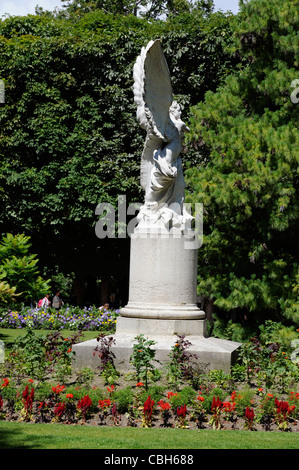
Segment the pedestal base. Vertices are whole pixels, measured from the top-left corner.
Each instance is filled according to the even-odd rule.
[[[149,335],[167,336],[170,335],[197,335],[205,337],[207,336],[207,323],[205,319],[200,320],[164,319],[138,318],[120,317],[117,320],[116,337],[121,337],[124,335],[132,335],[136,336],[140,334]]]
[[[130,362],[130,357],[132,353],[133,344],[136,343],[136,336],[140,334],[144,334],[145,338],[155,341],[153,348],[155,351],[155,357],[161,363],[153,363],[156,368],[163,368],[169,360],[169,354],[177,339],[177,335],[182,334],[186,334],[186,338],[191,344],[188,351],[197,355],[197,359],[194,362],[194,368],[204,373],[213,370],[222,370],[226,373],[229,373],[231,366],[235,363],[240,343],[209,337],[205,337],[206,331],[206,320],[162,320],[126,318],[119,317],[117,321],[117,332],[113,336],[115,343],[112,350],[115,355],[114,363],[117,370],[124,373],[134,370]],[[100,364],[100,360],[98,356],[92,354],[99,343],[94,339],[73,346],[73,350],[76,354],[74,361],[74,366],[78,371],[85,366],[95,370]]]
[[[120,312],[121,317],[139,319],[155,319],[163,321],[164,320],[166,325],[169,320],[178,320],[187,321],[191,320],[195,321],[201,319],[205,319],[205,312],[199,309],[196,304],[184,304],[180,305],[168,303],[163,305],[141,303],[133,302],[129,301],[126,307],[122,308]]]
[[[112,350],[115,355],[115,367],[121,372],[127,372],[133,370],[130,359],[135,338],[140,334],[155,342],[153,348],[156,352],[155,356],[160,362],[153,365],[161,368],[168,362],[171,349],[177,340],[177,335],[185,335],[191,345],[188,351],[195,353],[198,357],[194,365],[197,369],[203,372],[220,369],[228,373],[236,359],[239,343],[213,338],[207,338],[205,313],[197,307],[196,289],[197,283],[197,249],[191,248],[185,235],[179,237],[172,235],[167,236],[147,237],[137,231],[139,235],[131,239],[130,279],[129,298],[128,304],[120,310],[120,316],[117,320],[116,334],[112,336],[115,340]],[[76,354],[73,366],[78,369],[87,367],[96,369],[101,364],[98,355],[92,353],[99,344],[95,339],[72,346]]]

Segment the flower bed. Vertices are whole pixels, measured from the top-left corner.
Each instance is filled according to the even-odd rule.
[[[112,331],[115,327],[116,319],[118,311],[103,311],[95,307],[82,309],[69,307],[56,311],[55,309],[29,308],[19,311],[10,311],[0,316],[0,328],[25,328],[30,327],[35,329],[56,330],[67,329],[77,331],[79,330],[84,331]]]
[[[136,385],[131,385],[122,390],[113,385],[107,387],[101,386],[86,387],[82,385],[72,386],[57,384],[45,383],[39,386],[31,379],[18,386],[8,378],[4,378],[0,384],[0,419],[17,421],[45,423],[57,422],[65,424],[77,424],[144,427],[174,427],[186,429],[220,429],[282,431],[298,431],[297,423],[299,416],[299,393],[291,392],[287,398],[280,399],[272,394],[261,391],[251,401],[251,406],[240,406],[244,396],[241,391],[234,391],[224,400],[219,397],[212,388],[191,394],[188,386],[179,391],[175,392],[159,389],[154,386],[147,390],[141,382]]]
[[[113,349],[114,338],[100,331],[97,337],[97,344],[93,352],[98,361],[97,371],[86,368],[75,372],[72,367],[73,351],[71,346],[80,340],[81,332],[76,331],[67,339],[57,330],[52,329],[45,335],[36,332],[34,327],[26,329],[5,351],[5,362],[0,365],[0,418],[7,420],[16,420],[40,422],[82,423],[92,425],[196,428],[266,430],[297,431],[297,423],[299,416],[299,391],[298,387],[299,365],[292,353],[292,346],[288,349],[269,340],[269,336],[255,337],[242,345],[238,363],[232,366],[229,375],[220,370],[203,373],[196,369],[194,355],[187,352],[191,344],[184,335],[178,335],[168,356],[170,360],[159,369],[155,368],[155,343],[140,335],[135,338],[130,359],[132,370],[129,374],[121,374],[115,369]],[[110,329],[109,313],[99,313],[99,317]]]

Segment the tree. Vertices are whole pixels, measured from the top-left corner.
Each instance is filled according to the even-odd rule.
[[[86,282],[86,273],[110,276],[111,271],[124,273],[126,257],[124,251],[127,240],[115,240],[114,248],[109,241],[102,248],[94,232],[96,205],[102,201],[109,202],[117,206],[117,194],[127,194],[128,200],[138,193],[138,165],[134,153],[135,147],[141,146],[142,136],[134,136],[135,120],[133,116],[133,104],[129,98],[131,79],[123,52],[133,46],[134,37],[133,24],[126,43],[122,44],[121,33],[108,34],[109,26],[119,27],[119,22],[99,11],[94,25],[105,29],[96,36],[90,28],[91,18],[85,20],[85,25],[80,24],[72,35],[69,30],[70,23],[47,17],[36,17],[15,18],[3,23],[2,38],[1,75],[6,81],[6,104],[1,110],[1,151],[3,155],[0,175],[3,192],[1,215],[3,231],[24,232],[31,235],[33,244],[40,257],[43,266],[51,267],[48,275],[56,274],[55,265],[66,273],[75,272],[78,285]],[[137,40],[130,57],[137,53]],[[117,245],[122,245],[118,251]]]
[[[194,4],[192,1],[186,0],[106,0],[62,0],[64,11],[60,12],[60,15],[64,17],[65,11],[69,17],[80,17],[87,13],[97,10],[102,10],[108,13],[127,15],[131,14],[149,19],[155,19],[160,18],[163,16],[176,15],[185,12],[189,13],[196,10],[200,10],[205,14],[211,13],[214,7],[213,0],[199,0]]]
[[[189,145],[194,145],[201,156],[201,164],[187,172],[190,189],[189,201],[204,203],[204,243],[199,254],[199,274],[198,293],[213,302],[218,311],[241,313],[241,318],[257,318],[259,322],[266,317],[277,319],[283,318],[298,324],[299,320],[298,283],[299,276],[297,239],[298,229],[298,106],[289,98],[293,90],[290,86],[297,75],[298,57],[296,47],[298,36],[298,11],[295,0],[253,0],[241,3],[241,9],[236,26],[236,53],[248,61],[246,66],[243,61],[239,71],[227,78],[225,83],[215,93],[207,92],[204,101],[193,107]]]
[[[14,303],[16,299],[19,294],[16,294],[16,287],[10,287],[9,284],[4,281],[0,281],[0,307],[6,307],[12,304],[13,301]]]
[[[95,209],[100,202],[108,202],[117,210],[119,195],[126,195],[127,204],[144,201],[139,182],[140,158],[145,138],[137,122],[132,90],[133,81],[132,72],[134,62],[141,49],[150,39],[161,37],[173,80],[175,93],[183,107],[184,116],[188,116],[189,106],[197,103],[208,89],[215,89],[238,61],[225,49],[231,42],[231,17],[218,13],[208,18],[199,11],[172,17],[167,21],[149,21],[131,16],[116,15],[99,10],[84,14],[75,21],[47,15],[8,18],[0,23],[0,76],[5,82],[6,100],[0,111],[0,185],[2,192],[0,207],[0,220],[3,232],[30,234],[33,248],[44,269],[43,275],[56,279],[59,272],[65,276],[74,272],[77,293],[92,301],[99,301],[97,283],[102,279],[101,286],[106,285],[108,279],[127,290],[129,265],[129,238],[97,239],[94,229],[97,219]],[[92,285],[92,292],[88,292],[88,285]]]
[[[31,245],[30,242],[30,237],[21,234],[14,236],[9,233],[2,237],[0,245],[0,291],[1,289],[0,303],[7,303],[18,296],[18,300],[24,302],[37,301],[47,293],[49,293],[50,287],[50,282],[43,279],[39,273],[38,260],[35,254],[30,254]]]
[[[102,10],[106,13],[122,14],[124,15],[133,14],[135,17],[140,7],[145,5],[146,0],[62,0],[63,6],[68,15],[73,16],[80,17],[87,13],[92,12],[96,10]]]

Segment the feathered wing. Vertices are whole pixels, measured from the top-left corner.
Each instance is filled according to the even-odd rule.
[[[166,139],[166,131],[169,124],[169,109],[172,103],[172,90],[169,70],[162,49],[160,40],[149,41],[147,46],[143,48],[134,66],[134,99],[137,105],[137,118],[141,127],[147,131],[146,140],[141,160],[140,180],[142,187],[146,190],[148,186],[151,170],[153,166],[153,154],[161,145]]]

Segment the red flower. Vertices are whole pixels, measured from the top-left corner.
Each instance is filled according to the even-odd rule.
[[[27,384],[24,390],[23,389],[22,395],[23,399],[27,399],[28,396],[30,396],[28,386]]]
[[[169,399],[173,397],[173,396],[177,396],[177,393],[169,392],[167,394],[167,398]]]
[[[149,395],[147,399],[144,403],[143,410],[143,423],[142,425],[147,427],[151,426],[152,416],[154,405],[154,400],[151,400],[151,395]]]
[[[83,418],[84,422],[89,411],[92,405],[92,401],[88,394],[78,401],[77,408],[78,409],[82,412]]]
[[[177,415],[183,417],[181,418],[185,418],[185,417],[187,413],[187,409],[185,404],[177,408]]]
[[[7,387],[9,384],[9,379],[8,378],[4,378],[3,380],[3,384],[2,382],[1,387]]]
[[[232,403],[228,401],[229,402],[224,402],[222,403],[224,411],[228,413],[229,413],[235,410],[236,403],[234,402]]]
[[[63,402],[61,403],[57,403],[54,408],[54,413],[56,417],[57,415],[57,417],[61,418],[61,417],[65,410],[65,403]]]
[[[92,405],[92,401],[88,394],[78,401],[77,408],[79,409],[88,408]]]
[[[104,409],[110,406],[111,404],[111,400],[109,399],[105,399],[101,400],[101,398],[98,403],[99,403],[99,407],[103,409]]]
[[[52,391],[58,395],[61,392],[65,389],[65,385],[61,385],[58,383],[59,384],[55,387],[52,387]]]
[[[38,408],[39,410],[43,410],[47,408],[49,405],[50,404],[48,404],[44,401],[40,402],[39,403]]]
[[[169,403],[165,402],[163,402],[162,398],[157,404],[159,405],[162,411],[167,410],[168,410],[172,407],[171,406]]]
[[[30,394],[29,391],[28,386],[27,384],[25,388],[23,391],[22,396],[22,400],[25,410],[28,412],[32,410],[34,397],[34,388],[31,389]]]
[[[248,420],[252,421],[254,418],[254,412],[253,407],[251,410],[247,405],[245,412],[245,416]]]
[[[223,404],[222,402],[219,398],[219,396],[217,396],[217,400],[214,395],[213,398],[213,399],[211,408],[212,412],[216,412],[220,410],[221,410],[222,406],[223,408]]]
[[[275,398],[275,402],[276,410],[277,414],[282,414],[280,415],[286,416],[286,414],[290,414],[294,409],[295,405],[294,405],[290,407],[288,402],[282,400],[280,401]]]
[[[144,403],[143,410],[144,414],[149,418],[151,417],[153,411],[154,401],[155,400],[151,400],[151,395],[149,395],[147,399]]]

